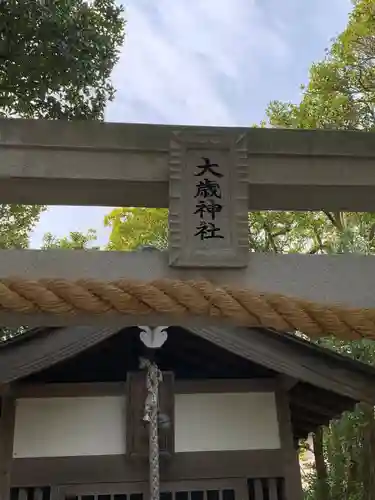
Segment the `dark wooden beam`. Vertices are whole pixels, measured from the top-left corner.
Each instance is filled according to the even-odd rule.
[[[331,419],[338,415],[342,412],[341,408],[333,408],[331,402],[330,406],[325,399],[321,402],[313,401],[306,396],[306,398],[296,398],[293,396],[291,396],[291,403],[292,407],[296,407],[297,411],[300,409],[314,413]]]
[[[14,421],[15,423],[15,401],[8,387],[1,393],[0,420],[0,500],[10,500],[11,472],[13,457]]]
[[[236,328],[203,327],[199,328],[192,327],[188,329],[193,333],[210,341],[244,358],[280,373],[351,399],[375,404],[375,370],[360,363],[350,360],[307,342],[302,341],[290,335],[281,334],[270,330],[252,329],[240,327]]]
[[[288,500],[302,500],[303,496],[299,462],[292,431],[291,413],[290,411],[289,396],[283,385],[282,380],[280,379],[279,387],[276,391],[276,405],[279,429],[280,441],[283,458],[283,462],[285,483],[285,495]]]
[[[108,382],[76,383],[16,383],[11,391],[16,399],[25,398],[87,397],[117,396],[121,396],[125,394],[127,390],[127,382]],[[194,380],[188,379],[174,380],[174,393],[179,394],[215,393],[232,392],[238,393],[257,392],[274,392],[276,388],[276,380],[273,378],[255,378],[251,379],[198,379]]]
[[[121,455],[109,455],[105,456],[14,459],[12,471],[12,487],[27,487],[33,484],[39,484],[43,485],[108,483],[148,481],[149,473],[147,461],[131,460]],[[235,478],[254,477],[258,478],[267,477],[283,477],[283,466],[281,449],[276,450],[263,450],[178,453],[174,455],[173,460],[163,459],[161,465],[161,481],[179,481],[183,480]]]
[[[13,393],[16,399],[25,398],[35,398],[78,397],[92,397],[115,396],[120,396],[125,395],[127,387],[126,382],[105,382],[83,383],[24,383],[20,382],[14,384]]]
[[[292,390],[298,383],[299,381],[297,378],[286,375],[281,375],[280,382],[285,390],[288,392]]]
[[[291,412],[295,421],[306,423],[311,429],[327,424],[332,417],[315,413],[316,412],[311,412],[303,408],[297,407],[291,404]]]
[[[146,374],[142,371],[136,372],[128,372],[127,377],[126,410],[126,454],[133,459],[138,458],[146,459],[149,454],[148,428],[143,419],[146,399],[148,394],[146,380]],[[174,453],[174,412],[175,408],[174,399],[174,376],[172,372],[163,372],[163,380],[159,387],[159,405],[160,413],[166,415],[169,419],[169,425],[166,427],[161,426],[159,430],[159,450],[162,455],[172,456]]]
[[[4,345],[0,351],[1,356],[0,371],[0,384],[6,384],[27,376],[35,372],[40,371],[51,366],[76,355],[97,344],[116,333],[120,329],[117,327],[98,327],[76,326],[74,327],[53,329],[48,331],[36,333],[34,337],[25,342],[21,339],[13,345]]]

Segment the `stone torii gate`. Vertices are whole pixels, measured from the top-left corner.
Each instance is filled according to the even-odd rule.
[[[333,333],[342,338],[375,337],[375,257],[352,255],[281,255],[248,253],[248,210],[330,210],[371,211],[375,209],[375,143],[373,134],[358,132],[222,128],[1,119],[0,124],[0,199],[2,203],[64,205],[170,207],[170,243],[168,252],[129,252],[2,250],[0,261],[0,324],[10,326],[118,323],[122,325],[147,324],[210,324],[224,321],[251,326],[262,325],[286,331],[297,328],[310,335]]]

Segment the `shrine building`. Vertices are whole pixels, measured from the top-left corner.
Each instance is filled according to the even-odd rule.
[[[146,500],[149,491],[148,430],[143,419],[146,391],[146,372],[138,366],[141,358],[148,357],[157,363],[164,375],[160,385],[159,429],[161,500],[301,500],[301,483],[298,459],[298,441],[361,401],[375,404],[375,369],[293,336],[263,329],[205,327],[201,328],[168,327],[166,340],[162,346],[151,350],[140,339],[141,328],[71,327],[63,328],[36,328],[2,344],[0,351],[0,384],[10,388],[10,393],[3,396],[1,438],[1,461],[10,461],[11,500]]]

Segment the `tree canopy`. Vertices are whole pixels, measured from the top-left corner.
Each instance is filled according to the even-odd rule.
[[[109,241],[108,248],[112,250],[134,250],[144,245],[152,245],[161,249],[167,247],[168,241],[168,211],[165,209],[152,209],[128,207],[116,208],[105,217],[104,222],[106,226],[111,228],[111,232]]]
[[[90,2],[82,0],[13,0],[0,2],[0,115],[31,118],[68,119],[103,119],[106,102],[114,97],[114,90],[110,80],[111,72],[118,58],[118,53],[124,38],[124,21],[121,9],[114,0],[94,0]]]
[[[27,248],[29,244],[29,235],[39,218],[40,213],[43,207],[35,206],[13,205],[0,205],[0,249],[19,248]]]
[[[13,0],[0,2],[0,117],[42,118],[53,119],[102,119],[106,103],[114,97],[114,90],[110,80],[111,72],[118,58],[118,53],[124,38],[124,26],[123,9],[113,0],[95,0],[88,2],[81,0]],[[28,237],[45,206],[0,205],[0,248],[24,248],[28,246]]]
[[[353,7],[346,29],[334,40],[324,59],[311,66],[309,82],[306,86],[302,86],[302,100],[297,104],[274,101],[270,103],[267,112],[269,123],[273,126],[299,128],[315,128],[359,130],[374,130],[375,125],[375,0],[353,0]]]
[[[99,249],[99,247],[93,247],[92,245],[97,239],[97,235],[95,230],[89,229],[86,234],[79,232],[70,232],[69,236],[67,237],[58,238],[49,232],[45,234],[43,238],[43,242],[41,248],[45,250],[48,249],[57,249],[84,250],[89,248],[93,250]]]

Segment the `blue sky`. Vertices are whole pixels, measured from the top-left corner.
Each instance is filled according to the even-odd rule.
[[[129,0],[123,3],[126,9],[127,35],[120,60],[112,76],[117,91],[116,100],[107,107],[106,121],[178,124],[246,126],[262,121],[267,103],[274,99],[299,102],[299,84],[307,82],[310,63],[324,57],[324,49],[329,46],[331,38],[339,33],[345,27],[351,6],[350,0]],[[52,207],[43,215],[31,238],[32,247],[39,248],[44,233],[51,232],[57,236],[68,235],[70,231],[85,231],[90,228],[98,230],[99,244],[106,244],[109,231],[103,228],[103,217],[109,208],[95,207]]]

